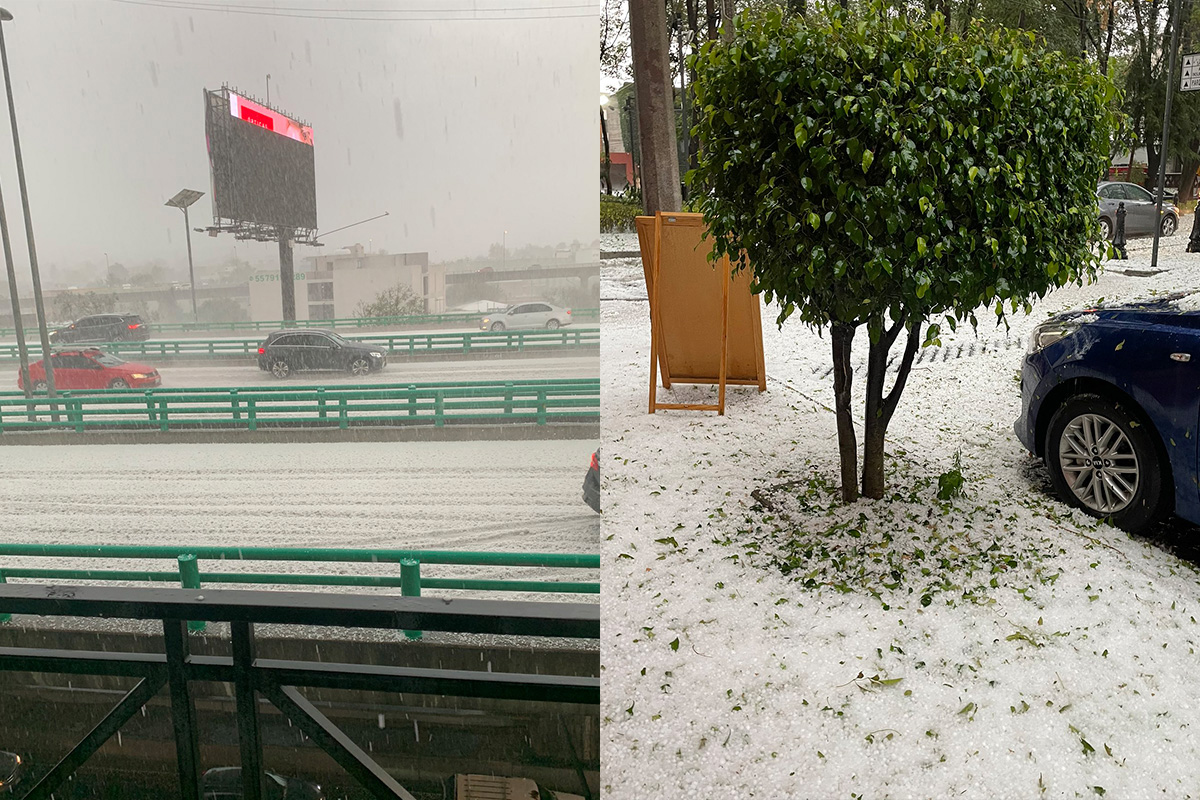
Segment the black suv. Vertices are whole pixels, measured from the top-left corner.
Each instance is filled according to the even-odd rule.
[[[329,330],[311,329],[306,330],[285,330],[271,333],[258,349],[258,364],[261,370],[269,370],[276,378],[286,378],[295,371],[306,370],[342,370],[361,378],[372,372],[380,370],[387,364],[383,346],[365,345],[347,340]]]
[[[99,314],[80,318],[69,325],[49,333],[49,339],[52,344],[61,344],[77,342],[97,342],[144,341],[150,338],[150,332],[140,316],[135,314]]]

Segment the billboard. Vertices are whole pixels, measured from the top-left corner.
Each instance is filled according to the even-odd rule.
[[[317,226],[315,191],[315,163],[312,128],[224,87],[217,91],[205,91],[206,109],[206,132],[212,182],[213,213],[216,220],[294,230],[315,230]]]

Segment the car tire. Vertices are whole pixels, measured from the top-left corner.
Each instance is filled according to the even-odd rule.
[[[1178,225],[1177,219],[1172,215],[1165,215],[1160,224],[1160,235],[1164,237],[1173,236],[1177,229]]]
[[[289,363],[281,359],[275,359],[270,366],[270,370],[273,376],[278,379],[287,379],[291,374],[292,370]]]
[[[371,372],[371,363],[369,358],[363,356],[361,357],[355,357],[351,359],[348,365],[348,370],[350,374],[356,377],[367,377]]]
[[[32,391],[37,394],[44,394],[48,392],[48,383],[45,381],[37,381],[33,383],[33,387]]]
[[[1139,410],[1130,407],[1127,402],[1114,400],[1094,394],[1081,394],[1071,398],[1057,409],[1048,426],[1043,454],[1054,488],[1061,498],[1092,516],[1104,519],[1127,531],[1136,532],[1150,526],[1169,510],[1171,487],[1164,485],[1168,470],[1149,424],[1143,420]],[[1093,458],[1102,463],[1097,470]]]
[[[126,389],[130,388],[128,383],[124,380],[118,378],[111,381],[108,385],[108,389]]]
[[[549,319],[546,324],[545,327],[552,330],[557,329],[561,326],[557,319]]]
[[[1113,234],[1113,226],[1110,220],[1104,217],[1100,217],[1100,230],[1102,239],[1106,241],[1111,241]]]
[[[501,322],[496,322],[491,325],[490,330],[496,332],[505,331],[505,325]]]

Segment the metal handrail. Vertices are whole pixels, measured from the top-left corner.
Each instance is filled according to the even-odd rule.
[[[263,744],[260,729],[259,695],[267,699],[375,797],[413,799],[410,794],[296,688],[312,687],[599,705],[600,678],[552,674],[525,674],[258,658],[254,624],[330,625],[351,628],[400,629],[598,639],[600,634],[599,608],[594,604],[454,600],[235,590],[205,591],[80,586],[0,585],[0,608],[20,614],[161,621],[164,639],[157,653],[46,649],[35,647],[0,647],[0,672],[39,672],[133,677],[139,680],[104,718],[29,790],[18,789],[18,796],[42,800],[59,788],[159,692],[169,689],[180,795],[185,800],[201,799],[201,770],[197,710],[191,686],[196,681],[223,681],[234,685],[238,739],[243,774],[259,777],[263,769]],[[232,656],[192,655],[187,619],[229,622]],[[263,798],[259,780],[247,780],[242,787],[248,800]]]

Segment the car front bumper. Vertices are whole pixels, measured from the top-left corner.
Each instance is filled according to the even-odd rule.
[[[1038,444],[1036,440],[1037,416],[1045,391],[1042,385],[1049,370],[1049,364],[1041,352],[1024,356],[1021,371],[1021,411],[1013,426],[1014,432],[1021,444],[1031,453],[1038,455]]]

